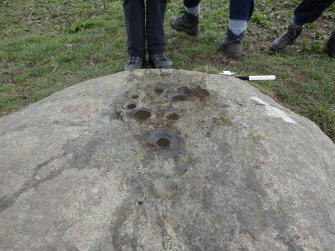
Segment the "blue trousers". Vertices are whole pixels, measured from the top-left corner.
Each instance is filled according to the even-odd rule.
[[[150,54],[162,53],[165,49],[166,43],[165,35],[163,25],[164,21],[164,17],[167,1],[165,0],[146,0],[146,5],[143,0],[124,0],[123,4],[126,28],[128,37],[127,41],[128,45],[128,55],[142,57],[148,52]]]
[[[230,19],[249,20],[250,20],[251,17],[254,9],[254,0],[230,0]],[[184,0],[184,6],[189,7],[193,7],[197,6],[200,2],[202,0]]]
[[[334,1],[335,0],[303,0],[296,8],[294,11],[294,22],[299,25],[303,25],[307,23],[311,23],[315,21],[318,17],[320,17],[323,11],[331,5]]]

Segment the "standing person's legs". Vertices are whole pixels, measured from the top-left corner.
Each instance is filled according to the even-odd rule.
[[[252,0],[231,0],[230,3],[230,19],[242,20],[249,21],[252,15],[254,8],[254,1]]]
[[[335,0],[303,0],[296,8],[294,11],[294,23],[301,26],[307,23],[311,23],[315,21],[318,17],[320,17],[324,10],[330,6],[334,1]]]
[[[200,0],[184,0],[184,8],[185,10],[183,15],[178,17],[174,16],[170,18],[170,26],[177,31],[184,32],[191,36],[196,36],[198,35],[200,30],[199,26],[200,4]]]
[[[243,34],[247,27],[247,23],[250,19],[252,15],[254,7],[254,2],[251,0],[231,0],[230,3],[230,14],[229,25],[229,29],[232,33],[238,39],[241,34]]]
[[[147,50],[149,54],[149,58],[151,63],[153,64],[154,68],[171,68],[172,64],[171,60],[166,57],[164,53],[166,44],[164,29],[164,19],[167,2],[166,0],[147,0],[146,13],[146,22],[147,44]]]
[[[300,34],[305,24],[314,22],[317,18],[321,16],[322,12],[334,2],[334,0],[304,0],[295,8],[294,13],[293,22],[289,25],[287,31],[274,40],[270,46],[270,50],[271,49],[276,52],[280,52],[286,48],[286,46],[292,44]]]
[[[220,49],[230,57],[234,59],[239,59],[242,54],[242,42],[245,31],[247,27],[247,23],[250,19],[252,15],[254,7],[254,0],[230,0],[230,14],[229,25],[227,33],[225,40],[221,41],[220,45]]]
[[[164,29],[163,27],[164,23],[164,18],[167,1],[165,0],[147,0],[146,15],[146,22],[147,44],[147,50],[149,54],[163,53],[165,49],[166,43]]]
[[[145,11],[144,0],[124,0],[123,8],[124,8],[125,21],[128,38],[128,56],[134,56],[143,57],[145,53]]]
[[[184,4],[185,12],[194,16],[195,17],[199,16],[200,12],[200,1],[202,0],[184,0]]]
[[[137,69],[142,67],[144,55],[145,55],[145,11],[144,0],[124,0],[123,6],[124,10],[125,21],[127,34],[128,54],[128,61],[124,68],[127,70],[132,70]]]

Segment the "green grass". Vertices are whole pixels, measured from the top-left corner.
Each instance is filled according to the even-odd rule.
[[[122,71],[126,58],[126,37],[121,0],[102,0],[98,1],[88,0],[0,0],[0,116],[5,115],[62,89],[87,79]],[[244,55],[241,61],[230,60],[217,51],[219,41],[224,38],[229,16],[228,8],[229,0],[202,1],[201,28],[201,37],[191,38],[184,34],[177,33],[168,26],[168,18],[173,15],[179,15],[182,9],[181,1],[171,0],[167,7],[165,28],[168,44],[165,52],[173,61],[176,68],[207,72],[216,74],[223,70],[229,70],[243,74],[277,74],[277,81],[251,82],[259,89],[290,109],[312,120],[335,142],[335,61],[322,52],[323,44],[329,35],[335,19],[335,5],[326,11],[320,19],[306,27],[296,43],[279,55],[270,54],[268,48],[273,39],[285,30],[290,21],[294,7],[299,1],[284,0],[280,1],[256,1],[256,8],[244,40]]]

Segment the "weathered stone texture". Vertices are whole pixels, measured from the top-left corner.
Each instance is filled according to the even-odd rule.
[[[141,70],[132,72],[124,72],[91,80],[72,86],[26,108],[0,119],[0,250],[193,250],[324,250],[335,251],[335,145],[310,121],[286,109],[247,83],[231,77],[178,70]]]

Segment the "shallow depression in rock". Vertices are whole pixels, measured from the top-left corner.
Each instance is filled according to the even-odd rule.
[[[168,97],[174,101],[186,101],[187,99],[187,95],[181,92],[170,92],[168,95]]]
[[[170,146],[170,140],[166,138],[159,138],[156,142],[156,144],[160,147],[161,147],[165,148]]]
[[[176,136],[171,132],[169,132],[164,129],[157,129],[150,133],[150,134],[148,137],[147,143],[156,147],[156,149],[168,149],[173,151],[176,148],[178,148],[178,141]]]
[[[136,120],[140,121],[144,121],[150,118],[152,114],[151,115],[151,111],[144,109],[139,109],[135,111],[134,111],[133,115]]]
[[[198,85],[194,88],[192,89],[187,86],[183,86],[178,88],[176,91],[172,91],[168,93],[168,98],[172,99],[174,101],[185,101],[192,97],[195,97],[202,101],[207,97],[210,95],[208,91],[207,90],[202,88]]]
[[[210,95],[208,91],[207,90],[202,88],[198,85],[195,89],[191,89],[187,87],[183,87],[183,89],[185,93],[186,94],[191,97],[196,97],[200,100],[202,101],[207,97]]]
[[[136,108],[136,104],[130,104],[126,107],[131,110]]]
[[[175,121],[179,119],[179,115],[176,113],[172,113],[166,116],[166,118],[170,120],[174,120]]]
[[[164,91],[165,90],[161,87],[155,87],[154,90],[155,93],[159,95],[163,93]]]

